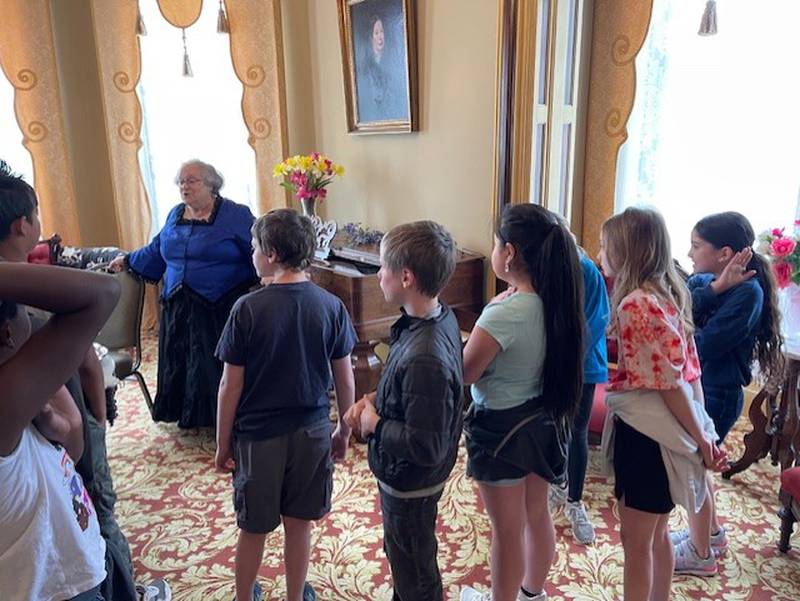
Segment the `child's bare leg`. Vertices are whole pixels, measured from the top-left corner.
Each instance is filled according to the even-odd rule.
[[[492,527],[491,554],[491,575],[493,599],[497,601],[510,601],[516,599],[525,572],[523,536],[526,520],[525,497],[525,484],[522,482],[512,486],[496,486],[480,483],[479,487]]]
[[[525,552],[526,567],[523,585],[526,590],[533,593],[538,593],[542,591],[555,556],[555,533],[547,502],[548,488],[548,483],[537,475],[531,475],[526,478],[526,498],[527,520],[525,534]]]
[[[649,601],[653,584],[653,542],[656,528],[662,515],[645,512],[627,507],[623,498],[620,502],[620,531],[624,553],[624,601]],[[664,570],[663,565],[658,568]]]
[[[285,539],[284,551],[285,559],[287,591],[287,601],[302,601],[303,590],[307,574],[310,553],[311,521],[283,516]]]
[[[264,545],[267,534],[254,534],[240,529],[236,552],[235,565],[236,601],[251,601],[253,596],[253,589],[262,560]]]
[[[688,513],[689,530],[691,541],[699,557],[704,558],[709,557],[710,549],[710,541],[712,517],[715,511],[712,489],[707,489],[706,498],[699,512],[692,514]]]
[[[650,601],[667,601],[669,598],[674,567],[674,558],[673,547],[669,535],[669,514],[663,514],[658,521],[653,540],[653,578],[651,590]]]

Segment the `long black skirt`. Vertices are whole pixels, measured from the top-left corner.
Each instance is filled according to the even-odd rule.
[[[231,291],[216,302],[212,303],[183,285],[166,299],[162,299],[159,333],[158,387],[154,405],[154,421],[177,422],[180,428],[214,427],[216,422],[217,393],[222,371],[222,364],[214,355],[217,344],[234,302],[249,289],[246,285]]]

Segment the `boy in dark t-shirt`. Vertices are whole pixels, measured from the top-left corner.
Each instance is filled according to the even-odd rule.
[[[271,284],[236,301],[217,347],[217,357],[225,363],[218,400],[216,469],[229,472],[229,462],[234,460],[234,504],[240,531],[236,553],[236,592],[238,601],[249,601],[258,595],[256,576],[261,563],[266,535],[283,522],[285,534],[285,557],[288,601],[314,600],[314,591],[305,581],[309,559],[311,521],[322,518],[331,508],[333,462],[345,457],[350,431],[342,418],[354,402],[354,382],[350,354],[356,342],[356,332],[341,300],[307,280],[303,270],[310,264],[317,241],[311,221],[288,209],[277,209],[261,217],[253,226],[254,264],[260,278],[273,277]],[[328,391],[332,372],[340,421],[331,436]]]

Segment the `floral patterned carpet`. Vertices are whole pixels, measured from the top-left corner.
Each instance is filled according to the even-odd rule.
[[[109,432],[109,459],[119,498],[117,507],[119,520],[132,545],[137,581],[163,577],[171,584],[174,600],[229,600],[233,598],[233,556],[237,532],[232,509],[230,478],[213,472],[214,443],[211,431],[179,431],[175,425],[153,424],[136,382],[124,382],[118,392],[120,416]],[[778,469],[764,460],[729,482],[719,479],[718,506],[730,536],[730,551],[720,562],[720,574],[714,578],[680,577],[674,580],[673,599],[775,600],[796,601],[800,598],[800,550],[781,556],[776,549],[779,526],[777,512]],[[356,445],[336,472],[332,512],[314,528],[309,578],[321,600],[387,600],[391,598],[390,574],[381,547],[380,515],[374,480],[367,467],[364,446]],[[562,510],[554,516],[558,538],[557,557],[547,589],[552,600],[617,600],[622,598],[622,551],[618,535],[618,515],[610,484],[600,475],[598,449],[591,449],[585,501],[597,530],[597,544],[586,548],[575,543]],[[440,501],[439,560],[448,599],[457,599],[461,585],[488,587],[489,525],[473,483],[465,477],[463,452]],[[268,599],[282,599],[286,588],[282,571],[282,534],[279,530],[269,535],[260,579]],[[153,393],[155,389],[155,344],[151,339],[146,347],[144,372]],[[727,450],[735,458],[740,454],[744,419],[731,437]],[[676,526],[683,524],[683,516],[673,517]],[[792,542],[800,548],[800,534]]]

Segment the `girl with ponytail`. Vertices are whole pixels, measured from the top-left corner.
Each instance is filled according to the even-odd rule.
[[[747,218],[735,211],[706,216],[696,224],[692,233],[689,255],[693,262],[695,275],[689,280],[696,329],[695,338],[701,363],[703,388],[707,411],[714,421],[719,437],[723,440],[742,412],[744,387],[750,383],[753,363],[757,362],[761,377],[766,381],[782,376],[784,364],[775,282],[767,261],[753,250],[754,232]]]
[[[775,293],[776,286],[767,261],[751,249],[756,237],[747,218],[736,212],[725,212],[705,217],[696,224],[692,232],[689,256],[693,261],[695,274],[687,281],[692,299],[692,313],[695,326],[694,336],[702,371],[702,385],[706,409],[713,421],[721,443],[741,414],[743,405],[743,387],[750,383],[753,364],[757,362],[761,378],[766,382],[782,377],[784,366],[780,322]],[[713,481],[708,478],[709,497],[701,513],[710,515],[710,526],[689,522],[690,528],[671,532],[671,539],[676,551],[676,573],[696,573],[697,557],[709,548],[717,555],[725,554],[728,544],[726,530],[719,522],[716,510]]]
[[[545,601],[544,585],[555,555],[555,534],[548,507],[548,484],[564,482],[570,426],[581,396],[583,368],[583,333],[582,274],[576,245],[570,233],[555,214],[535,205],[514,205],[505,209],[497,225],[491,263],[496,276],[510,285],[508,290],[494,298],[484,309],[464,350],[464,382],[472,384],[473,403],[466,418],[467,474],[477,482],[492,525],[491,562],[492,594],[482,594],[467,586],[461,593],[461,601],[534,599]]]

